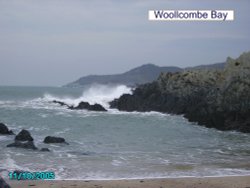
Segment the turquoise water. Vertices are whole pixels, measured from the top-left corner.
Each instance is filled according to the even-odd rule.
[[[236,132],[223,132],[212,129],[208,129],[189,122],[181,116],[171,115],[154,112],[141,113],[137,112],[127,113],[108,108],[108,101],[124,93],[129,93],[130,89],[124,86],[114,87],[100,86],[96,85],[90,88],[81,89],[71,88],[22,87],[0,87],[0,122],[7,124],[16,134],[22,129],[28,129],[33,136],[37,148],[48,147],[52,152],[43,152],[14,148],[7,148],[6,145],[13,142],[14,136],[6,136],[0,135],[0,174],[6,177],[9,171],[17,170],[38,171],[55,171],[56,179],[110,179],[133,178],[170,177],[195,176],[241,175],[250,174],[250,135]],[[86,100],[91,103],[98,102],[107,107],[109,112],[90,112],[83,110],[73,111],[50,101],[54,99],[58,99],[73,105],[82,100]],[[41,142],[48,135],[64,137],[70,145],[58,144],[47,145]]]

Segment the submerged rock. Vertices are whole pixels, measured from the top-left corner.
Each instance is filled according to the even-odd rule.
[[[24,129],[22,131],[18,133],[18,134],[15,138],[16,141],[33,141],[33,138],[29,132],[30,131],[28,131]]]
[[[23,141],[25,142],[20,141],[16,141],[13,143],[6,146],[8,147],[12,147],[21,148],[28,149],[37,150],[37,148],[34,144],[33,141]]]
[[[52,143],[63,143],[68,144],[65,140],[64,138],[60,137],[47,136],[44,140],[43,142],[47,144]]]
[[[5,124],[1,123],[0,124],[0,134],[14,135],[12,134],[14,134],[11,129],[10,131],[7,126]]]
[[[183,114],[189,121],[196,122],[200,125],[216,128],[222,130],[235,130],[250,133],[250,52],[246,53],[243,53],[239,58],[235,59],[228,58],[224,70],[194,70],[175,73],[162,73],[159,77],[157,81],[147,84],[141,85],[134,90],[132,95],[128,94],[123,95],[118,99],[114,100],[110,104],[112,108],[116,108],[125,111],[156,111],[177,114]]]

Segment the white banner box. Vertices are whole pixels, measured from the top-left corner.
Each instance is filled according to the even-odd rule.
[[[233,21],[234,19],[234,11],[232,10],[149,10],[148,15],[148,19],[152,21]]]

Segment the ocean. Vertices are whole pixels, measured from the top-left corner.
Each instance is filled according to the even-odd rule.
[[[50,152],[35,151],[18,148],[9,148],[5,146],[13,142],[15,135],[10,136],[0,135],[0,176],[7,177],[9,171],[20,170],[33,172],[42,171],[54,171],[57,179],[82,179],[86,180],[103,179],[124,179],[145,178],[214,176],[245,175],[250,175],[250,135],[231,131],[225,132],[207,128],[188,122],[182,115],[173,115],[154,112],[123,112],[113,109],[109,109],[108,101],[118,97],[124,93],[131,93],[131,89],[125,86],[108,86],[94,85],[87,88],[39,87],[0,87],[0,122],[4,123],[17,134],[23,129],[27,129],[33,137],[35,145],[39,148],[48,147]],[[71,110],[66,107],[50,102],[56,99],[76,106],[81,101],[87,101],[92,104],[96,102],[101,104],[109,110],[105,112],[92,112],[84,110]],[[63,137],[70,144],[46,144],[42,142],[46,136],[54,136]]]

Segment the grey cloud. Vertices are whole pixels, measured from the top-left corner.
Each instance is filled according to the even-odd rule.
[[[241,1],[226,0],[214,1],[175,1],[171,0],[165,1],[160,0],[148,1],[119,1],[109,0],[105,1],[57,0],[14,0],[10,1],[0,0],[0,85],[62,85],[84,75],[91,74],[105,74],[122,72],[139,65],[150,62],[160,65],[175,65],[183,67],[192,65],[212,63],[223,60],[228,56],[236,57],[242,52],[250,49],[250,37],[249,12],[250,2],[245,0]],[[150,22],[147,18],[147,12],[152,9],[235,9],[235,22],[204,22],[200,23],[194,22],[175,22],[171,23],[163,22]]]

